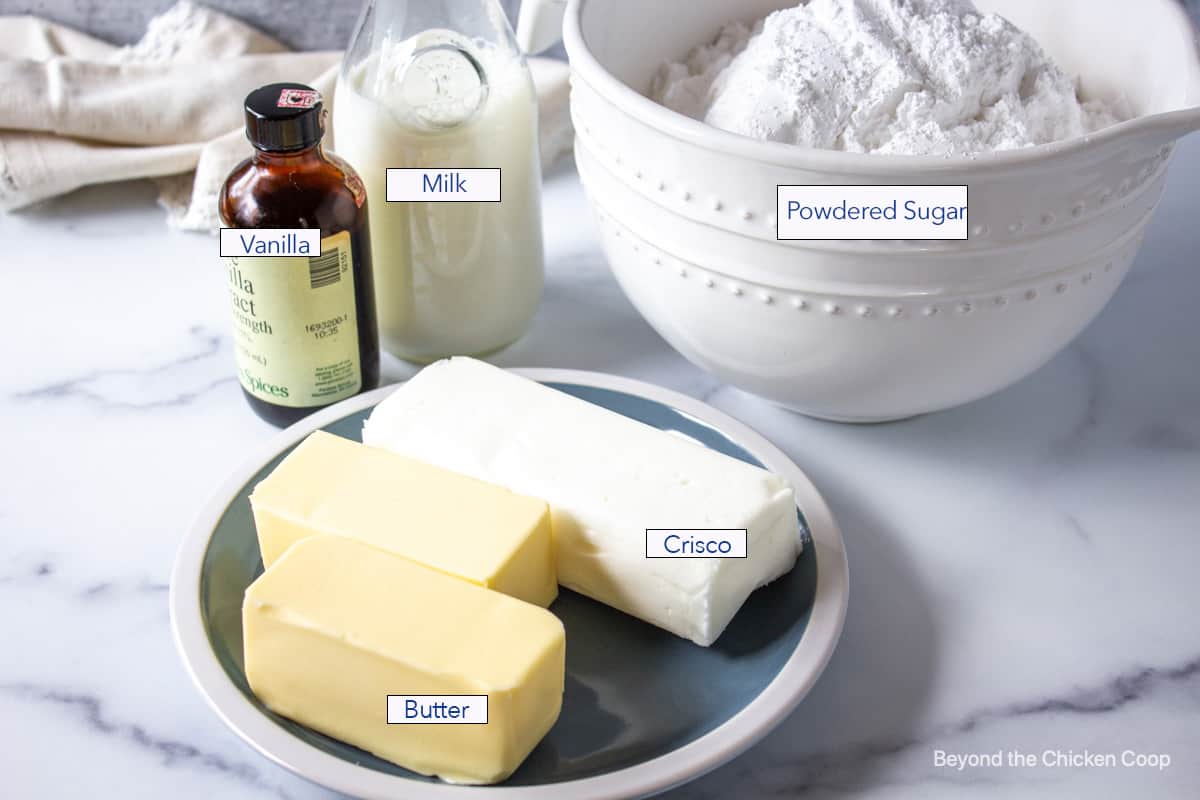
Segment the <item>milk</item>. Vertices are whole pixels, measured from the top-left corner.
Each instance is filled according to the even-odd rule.
[[[489,353],[514,341],[526,330],[539,302],[543,284],[543,250],[541,229],[536,97],[528,71],[522,60],[489,52],[494,48],[476,47],[473,52],[486,76],[486,90],[465,93],[464,123],[411,107],[412,92],[399,92],[392,61],[406,58],[413,45],[402,43],[377,53],[341,74],[336,91],[333,121],[335,151],[358,171],[367,189],[380,336],[385,349],[406,360],[429,362],[448,355]],[[386,168],[497,168],[501,169],[502,202],[385,202]]]

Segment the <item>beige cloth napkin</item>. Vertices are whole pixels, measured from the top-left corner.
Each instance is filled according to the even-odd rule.
[[[30,17],[0,17],[0,204],[6,212],[92,184],[143,177],[159,178],[160,200],[173,227],[211,231],[219,227],[215,199],[226,174],[250,151],[242,129],[241,99],[256,86],[278,81],[300,81],[311,85],[332,101],[340,52],[289,52],[282,44],[235,19],[185,0],[151,21],[141,42],[121,49],[63,26]],[[567,66],[557,61],[530,59],[541,107],[543,164],[570,148],[571,135],[567,104]]]

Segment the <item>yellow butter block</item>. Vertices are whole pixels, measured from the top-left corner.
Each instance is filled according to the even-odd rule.
[[[477,586],[343,536],[318,536],[299,541],[246,590],[243,607],[245,672],[252,691],[271,710],[414,771],[459,783],[492,783],[508,778],[552,726],[560,713],[564,685],[565,637],[562,623],[547,610]],[[486,725],[449,721],[443,703],[438,721],[388,725],[388,695],[486,697]]]
[[[264,566],[269,567],[290,547],[301,539],[320,534],[334,534],[360,540],[471,582],[546,607],[557,595],[549,512],[546,502],[396,454],[319,431],[306,438],[254,489],[250,498]]]

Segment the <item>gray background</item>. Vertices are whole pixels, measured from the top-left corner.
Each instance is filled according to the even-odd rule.
[[[278,38],[295,49],[343,49],[348,45],[351,31],[366,0],[198,0],[199,4],[227,12]],[[140,38],[149,19],[173,5],[176,0],[0,0],[0,14],[31,14],[67,24],[117,44],[128,44]],[[513,16],[521,0],[501,0],[501,4]]]
[[[230,13],[277,37],[295,49],[344,49],[365,0],[204,0],[204,4]],[[140,37],[149,18],[174,4],[175,0],[0,0],[0,14],[33,14],[66,23],[118,44],[130,43]],[[1184,0],[1195,18],[1200,19],[1200,0]],[[501,0],[512,18],[521,0]]]

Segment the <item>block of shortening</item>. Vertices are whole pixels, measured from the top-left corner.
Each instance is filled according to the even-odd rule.
[[[543,500],[516,494],[508,489],[318,430],[305,439],[256,487],[250,497],[264,565],[270,567],[293,543],[310,536],[327,533],[357,539],[483,586],[547,607],[557,595],[548,507]]]
[[[470,358],[453,358],[431,364],[383,401],[371,414],[364,428],[363,441],[548,500],[550,505],[559,583],[704,646],[714,642],[752,591],[792,569],[802,546],[793,488],[780,476],[528,379]],[[647,558],[647,529],[737,529],[746,531],[746,558],[704,557]]]
[[[565,638],[562,623],[545,609],[475,585],[355,540],[334,536],[316,536],[297,542],[246,590],[243,606],[245,672],[251,688],[268,709],[411,770],[459,783],[493,783],[509,777],[553,725],[561,710],[565,665]],[[402,722],[389,724],[389,705]]]

